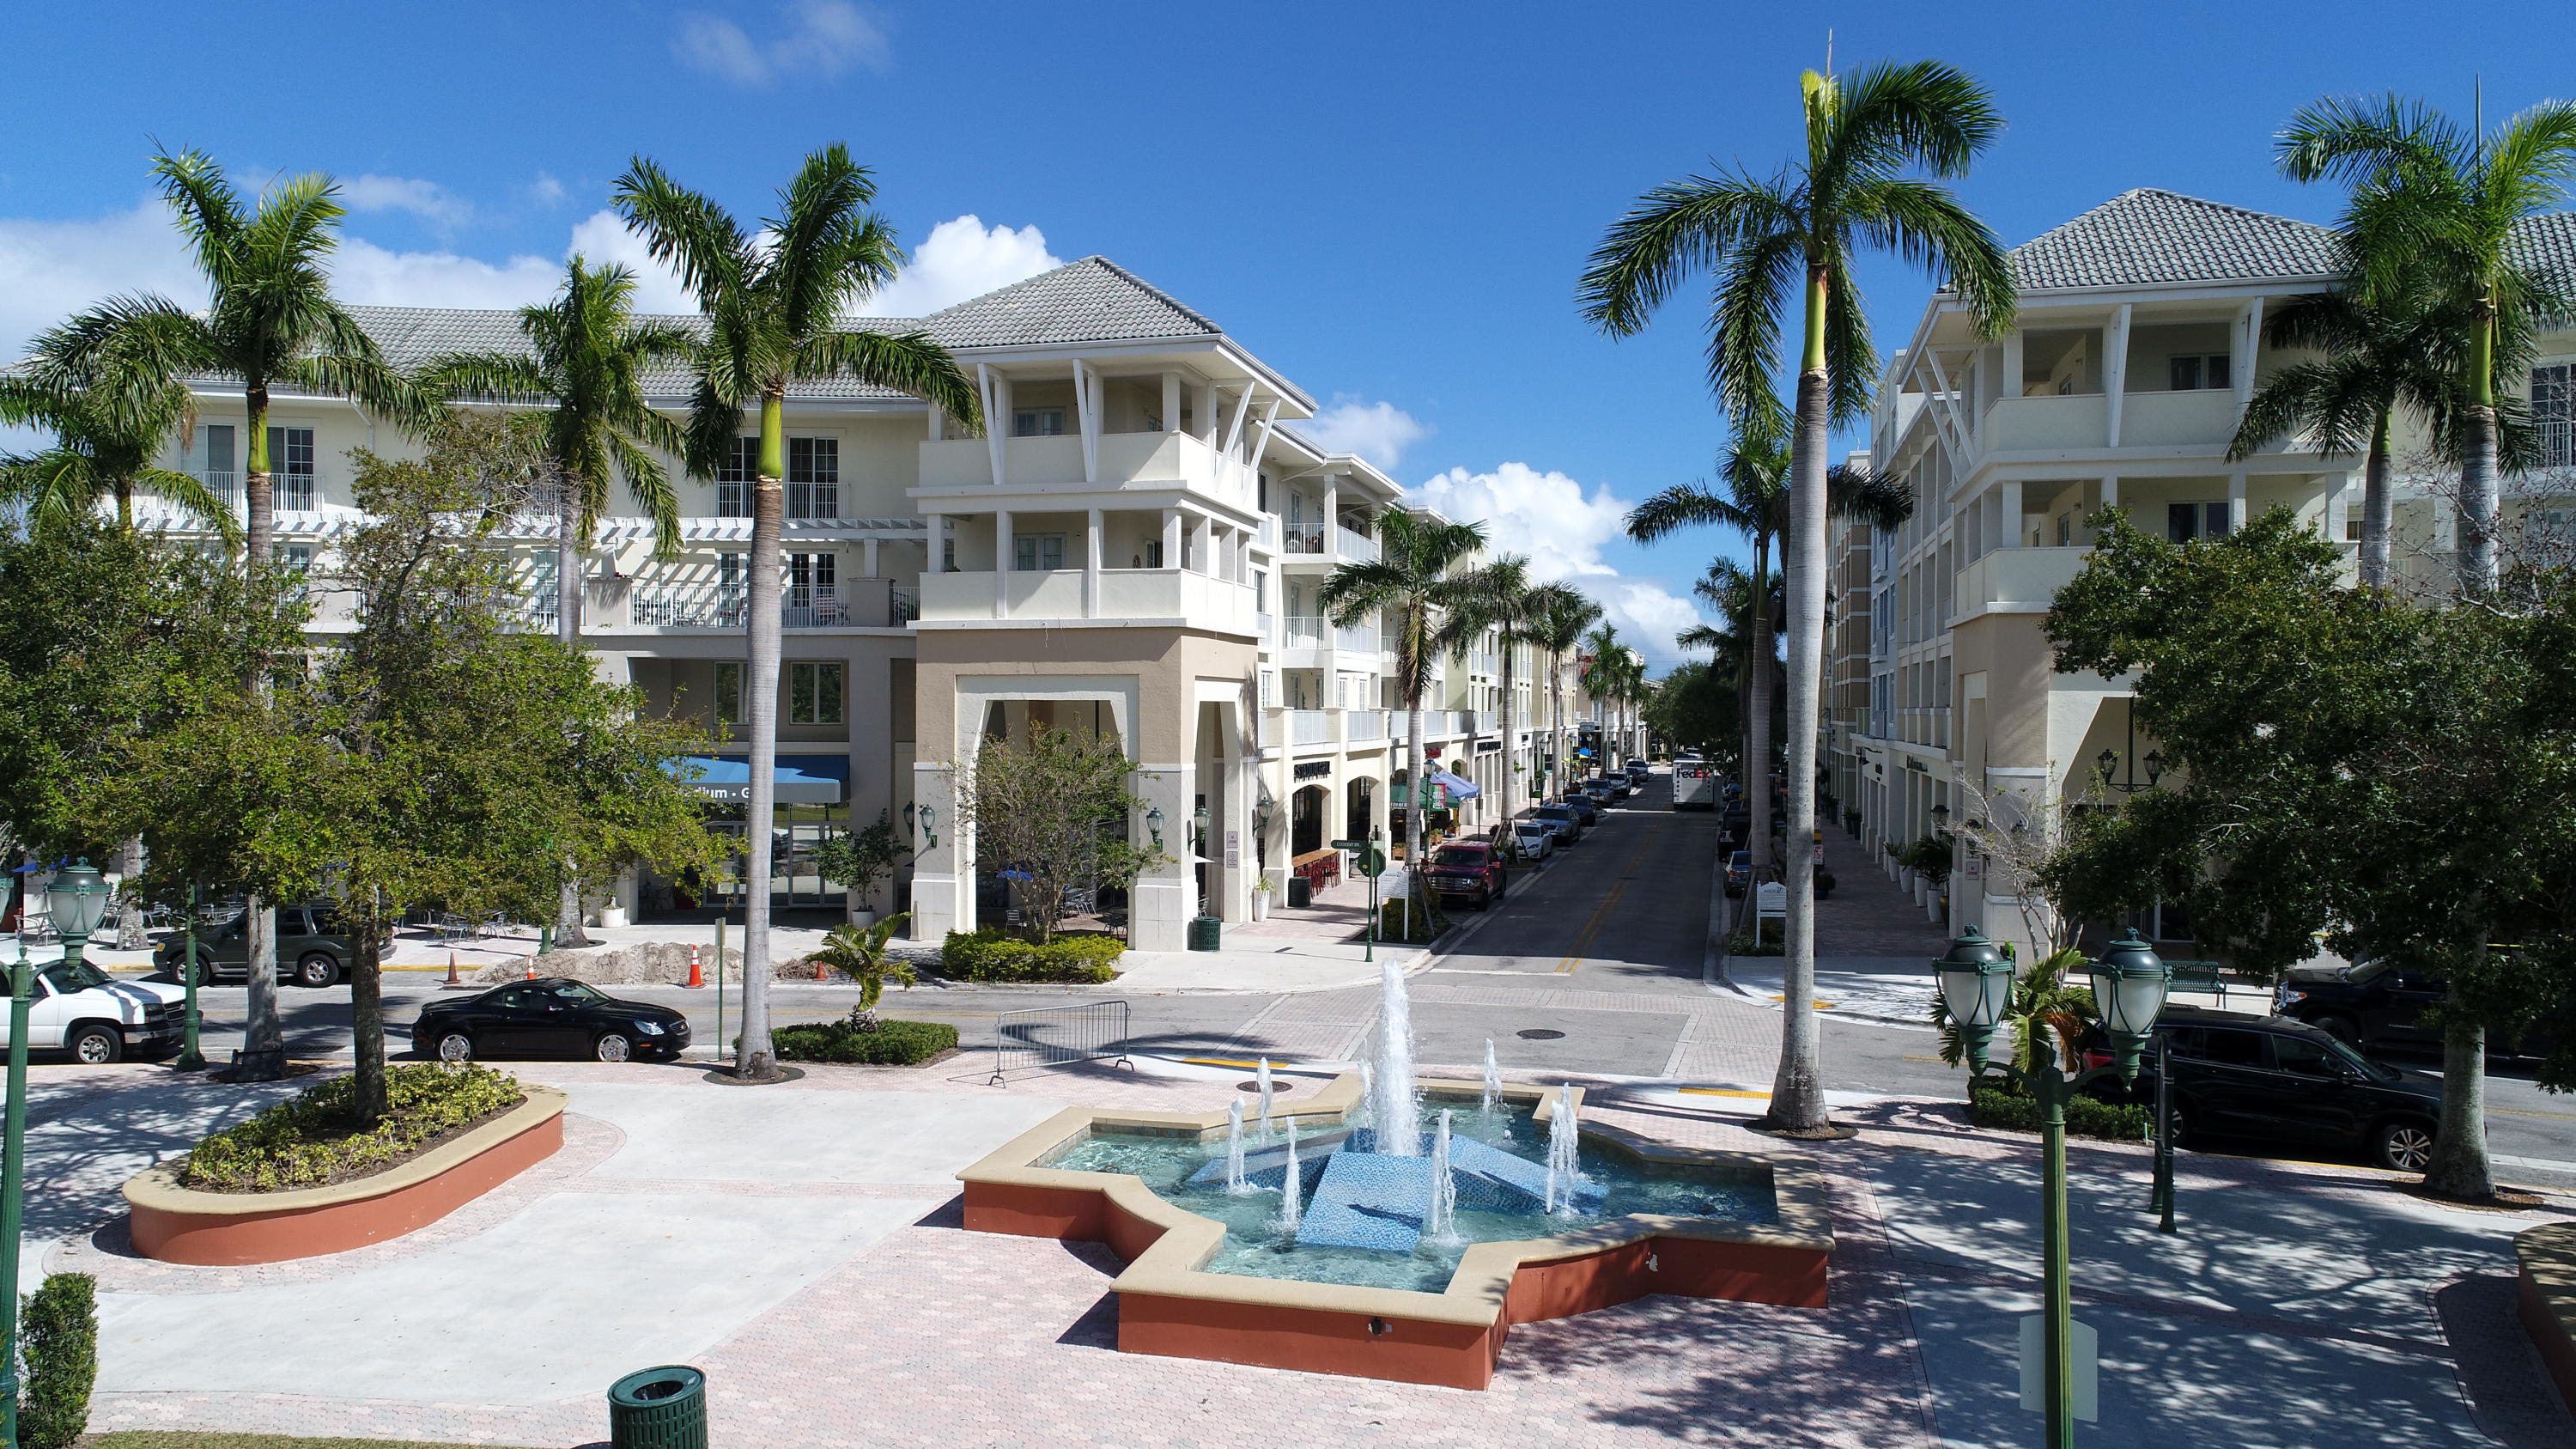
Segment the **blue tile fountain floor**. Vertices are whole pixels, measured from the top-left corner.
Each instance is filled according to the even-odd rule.
[[[1332,1155],[1295,1232],[1299,1246],[1341,1247],[1410,1254],[1418,1244],[1430,1212],[1434,1175],[1428,1158],[1396,1157],[1346,1150]]]

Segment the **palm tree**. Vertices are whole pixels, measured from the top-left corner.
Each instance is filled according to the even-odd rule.
[[[2015,311],[2009,259],[1989,229],[1935,181],[1900,174],[1913,167],[1940,178],[1960,176],[2002,129],[1985,87],[1962,71],[1939,62],[1871,65],[1844,82],[1808,71],[1803,77],[1804,162],[1767,180],[1743,171],[1690,179],[1653,190],[1604,237],[1580,286],[1586,318],[1613,336],[1635,335],[1683,277],[1705,268],[1717,273],[1708,369],[1711,385],[1740,428],[1776,420],[1779,325],[1793,277],[1804,284],[1804,328],[1792,442],[1789,601],[1787,780],[1790,836],[1803,841],[1813,829],[1826,577],[1826,455],[1829,422],[1863,416],[1876,363],[1852,260],[1859,244],[1885,248],[1929,271],[1962,301],[1985,337],[2001,335]],[[1818,1034],[1812,1007],[1814,920],[1811,854],[1790,851],[1784,975],[1784,1040],[1769,1119],[1794,1134],[1829,1131],[1817,1058]]]
[[[1440,633],[1453,614],[1474,608],[1484,583],[1466,565],[1483,547],[1485,536],[1482,524],[1453,522],[1396,508],[1380,516],[1380,556],[1371,562],[1339,565],[1317,591],[1318,609],[1340,627],[1352,627],[1375,615],[1396,635],[1395,681],[1407,708],[1407,779],[1412,798],[1406,813],[1407,890],[1418,903],[1422,896],[1424,743],[1423,700],[1433,662],[1455,645]]]
[[[2529,108],[2485,136],[2467,132],[2432,108],[2391,95],[2376,99],[2332,98],[2304,107],[2278,135],[2275,158],[2284,175],[2305,182],[2337,177],[2353,187],[2338,233],[2348,267],[2371,300],[2401,297],[2418,274],[2433,290],[2434,310],[2458,326],[2457,341],[2441,350],[2458,368],[2461,477],[2459,576],[2464,595],[2485,598],[2498,586],[2497,529],[2500,507],[2498,377],[2515,378],[2529,362],[2535,331],[2576,317],[2566,283],[2520,256],[2514,238],[2523,220],[2561,205],[2576,171],[2576,103],[2548,102]]]
[[[727,461],[748,406],[760,417],[751,542],[745,724],[749,754],[743,1016],[736,1071],[753,1080],[771,1076],[767,989],[777,696],[781,643],[780,588],[785,461],[784,404],[791,384],[842,376],[924,398],[975,432],[983,425],[974,389],[950,354],[924,334],[845,330],[838,325],[854,306],[894,277],[904,258],[890,225],[868,209],[877,195],[874,177],[837,142],[810,155],[779,197],[779,213],[752,234],[710,198],[677,185],[654,163],[638,156],[618,183],[614,204],[656,259],[674,267],[699,300],[708,324],[686,436],[692,471],[711,475]]]
[[[274,564],[274,498],[267,424],[272,389],[281,386],[312,395],[342,396],[413,433],[428,427],[443,412],[436,399],[389,365],[376,345],[331,295],[327,270],[343,211],[331,178],[315,172],[281,181],[247,202],[209,155],[191,150],[155,153],[154,175],[209,289],[209,305],[195,312],[158,295],[118,297],[80,314],[52,333],[62,366],[75,372],[170,378],[208,374],[237,379],[243,386],[246,432],[243,538],[245,569],[264,572]],[[254,897],[248,904],[250,957],[245,1046],[255,1053],[281,1053],[284,1045],[275,989],[275,910]],[[264,692],[265,670],[249,686]]]
[[[2274,348],[2305,348],[2324,356],[2284,368],[2262,384],[2249,401],[2229,451],[2230,461],[2244,458],[2282,437],[2305,431],[2323,456],[2359,452],[2366,454],[2363,524],[2357,576],[2363,588],[2389,586],[2392,459],[2390,448],[2391,422],[2401,405],[2432,421],[2437,439],[2458,431],[2461,413],[2456,352],[2466,329],[2434,309],[2419,279],[2412,279],[2385,302],[2371,298],[2365,285],[2348,284],[2331,292],[2296,297],[2271,316],[2266,331]]]
[[[1583,642],[1589,658],[1581,670],[1580,683],[1600,704],[1603,717],[1601,765],[1606,769],[1612,762],[1612,740],[1620,728],[1619,716],[1629,684],[1632,656],[1613,625],[1605,623],[1594,628]]]
[[[1498,789],[1499,825],[1494,835],[1498,848],[1511,850],[1511,826],[1514,819],[1512,743],[1516,740],[1516,652],[1530,640],[1532,586],[1528,580],[1526,555],[1506,555],[1492,560],[1474,574],[1472,596],[1450,609],[1442,627],[1453,657],[1462,657],[1490,632],[1500,652],[1500,733],[1506,748]]]
[[[1577,648],[1586,630],[1603,617],[1600,605],[1586,596],[1561,584],[1549,584],[1532,591],[1529,610],[1531,645],[1549,654],[1551,785],[1560,796],[1565,789],[1568,757],[1562,695],[1566,657]]]
[[[132,532],[134,492],[145,489],[180,507],[234,547],[240,532],[228,501],[194,475],[158,467],[152,462],[176,435],[186,438],[194,422],[193,396],[174,378],[144,374],[111,359],[104,370],[71,367],[60,361],[60,328],[38,336],[27,361],[14,373],[0,377],[0,424],[49,428],[55,435],[55,445],[38,453],[0,457],[0,498],[22,507],[30,523],[41,528],[91,516],[102,502],[112,501],[118,528]]]
[[[622,265],[593,269],[576,253],[554,301],[521,308],[519,326],[528,346],[525,351],[445,354],[424,367],[423,383],[448,395],[548,405],[544,428],[558,515],[556,573],[558,637],[568,646],[579,647],[583,583],[579,552],[610,505],[612,479],[619,475],[656,525],[656,560],[669,561],[680,554],[679,502],[666,472],[649,448],[684,455],[688,444],[679,426],[649,405],[643,380],[652,367],[689,358],[695,348],[689,332],[665,322],[638,322],[632,314],[634,275]],[[586,945],[577,870],[568,868],[558,904],[557,944]]]
[[[1760,585],[1752,574],[1728,558],[1712,560],[1702,579],[1693,585],[1693,594],[1725,621],[1719,626],[1698,625],[1682,631],[1675,639],[1679,648],[1711,648],[1727,660],[1736,680],[1740,728],[1739,776],[1751,778],[1746,762],[1754,758],[1751,716],[1758,674],[1764,711],[1769,712],[1771,676],[1777,669],[1777,650],[1770,647],[1771,629],[1779,611],[1780,593],[1776,574]],[[1759,806],[1767,823],[1768,800]],[[1762,728],[1767,741],[1768,720]]]

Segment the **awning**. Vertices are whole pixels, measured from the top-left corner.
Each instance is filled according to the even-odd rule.
[[[702,796],[735,804],[748,803],[751,775],[748,760],[690,755],[667,763],[665,769]],[[773,768],[774,798],[777,804],[837,804],[845,797],[841,780],[780,764]]]
[[[1482,793],[1480,787],[1455,774],[1436,767],[1426,767],[1426,775],[1431,783],[1445,788],[1452,799],[1461,800],[1474,798]]]

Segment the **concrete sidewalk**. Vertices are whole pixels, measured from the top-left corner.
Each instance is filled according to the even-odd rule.
[[[1366,944],[1278,936],[1262,937],[1240,934],[1228,927],[1221,950],[1213,952],[1127,952],[1118,959],[1120,973],[1114,985],[1122,992],[1170,993],[1183,992],[1298,994],[1375,986],[1381,979],[1381,963],[1392,961],[1409,975],[1423,967],[1428,955],[1422,948],[1378,946],[1374,962],[1366,960]]]

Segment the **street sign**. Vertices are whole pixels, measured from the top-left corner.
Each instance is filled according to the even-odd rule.
[[[1386,861],[1383,851],[1372,846],[1360,853],[1356,862],[1356,868],[1362,875],[1372,878],[1378,877],[1384,872]]]
[[[2098,1422],[2098,1335],[2090,1325],[2071,1319],[2068,1350],[2071,1384],[2070,1407],[2074,1417],[2081,1422]],[[2020,1405],[2029,1412],[2047,1413],[2046,1314],[2031,1314],[2020,1317]]]
[[[1360,852],[1369,848],[1369,842],[1361,839],[1337,839],[1329,842],[1330,848],[1343,851]]]

